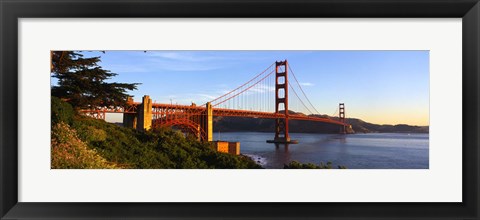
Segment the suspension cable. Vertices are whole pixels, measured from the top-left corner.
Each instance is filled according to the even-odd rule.
[[[335,117],[336,114],[338,110],[338,108],[336,108],[335,112],[329,117]]]
[[[293,91],[295,95],[302,104],[310,113],[311,114],[313,114],[312,110],[311,112],[310,110],[305,104],[299,97],[297,93],[293,87],[289,82],[288,84]]]
[[[217,98],[216,98],[210,102],[212,103],[238,90],[244,86],[248,84],[259,77],[263,74],[275,64],[276,63],[272,63],[272,64],[260,73],[253,78],[247,82],[225,94]]]
[[[313,105],[310,101],[308,97],[306,95],[300,84],[295,75],[293,71],[290,66],[289,64],[288,67],[293,76],[299,87],[301,91],[305,97],[308,102],[311,106],[316,112],[317,114],[321,114],[319,112]]]
[[[247,88],[243,90],[238,93],[237,93],[230,97],[213,105],[214,106],[216,106],[233,98],[239,95],[248,90],[254,86],[261,82],[269,76],[276,71],[271,71],[271,72],[258,81]]]

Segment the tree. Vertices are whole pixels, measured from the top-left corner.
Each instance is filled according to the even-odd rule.
[[[104,69],[97,64],[100,62],[100,57],[96,57],[84,58],[82,54],[72,51],[51,51],[51,76],[58,79],[58,85],[52,87],[52,95],[66,100],[76,108],[92,108],[98,106],[121,106],[125,105],[128,97],[127,91],[136,90],[138,83],[109,83],[105,81],[117,75],[117,74]]]

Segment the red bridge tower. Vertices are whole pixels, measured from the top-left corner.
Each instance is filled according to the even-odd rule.
[[[340,122],[345,123],[345,107],[344,103],[339,103],[339,118]],[[340,133],[345,134],[346,134],[346,127],[344,124],[340,129]]]
[[[275,114],[285,114],[284,118],[279,118],[275,119],[275,136],[274,140],[267,140],[268,143],[299,143],[295,140],[291,140],[289,135],[288,120],[289,116],[288,103],[288,60],[282,61],[276,61],[275,78]]]

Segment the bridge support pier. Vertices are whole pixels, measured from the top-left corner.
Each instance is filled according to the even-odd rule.
[[[202,141],[213,141],[213,110],[212,106],[210,102],[207,102],[205,112],[202,116],[203,116],[201,122],[202,130],[205,131],[205,132],[201,138]]]
[[[152,125],[152,101],[148,95],[144,95],[142,99],[142,103],[139,107],[138,112],[138,119],[136,129],[139,131],[147,131],[151,129]]]
[[[130,113],[124,112],[123,115],[123,126],[128,128],[132,128],[136,129],[137,125],[137,114],[135,113]],[[133,105],[134,102],[132,97],[128,97],[127,102],[127,106],[129,106]],[[126,106],[125,108],[127,108]]]
[[[135,113],[123,113],[123,126],[129,128],[136,128],[137,126],[137,114]]]

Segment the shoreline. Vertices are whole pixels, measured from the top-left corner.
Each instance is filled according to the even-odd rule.
[[[261,168],[265,168],[265,166],[267,163],[267,159],[264,157],[258,155],[252,154],[241,154],[243,155],[250,158],[251,159],[257,164],[261,166],[263,167]]]

